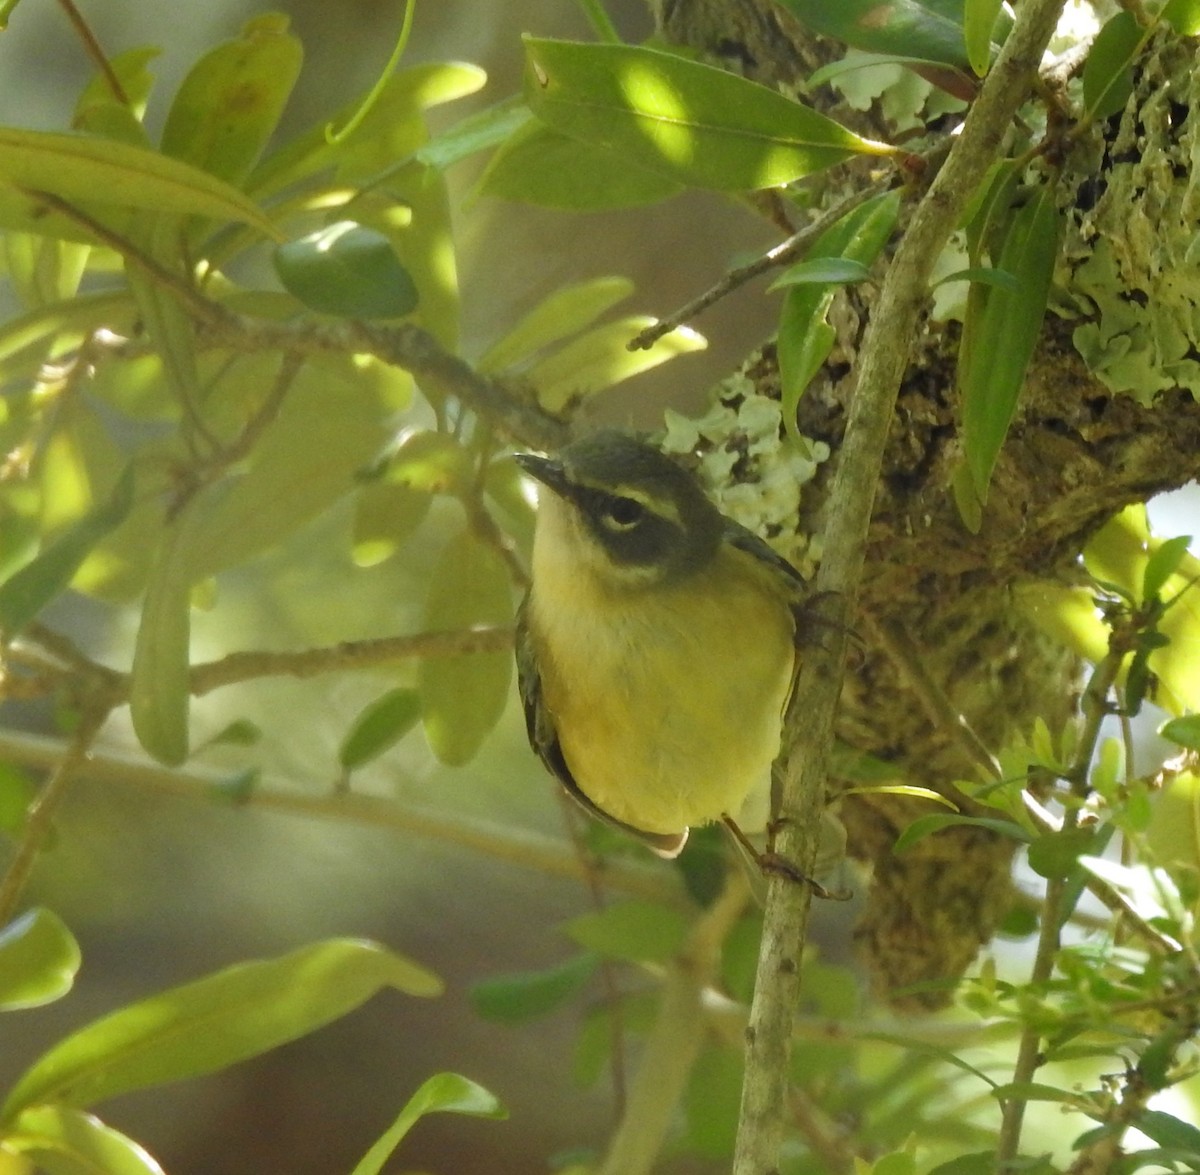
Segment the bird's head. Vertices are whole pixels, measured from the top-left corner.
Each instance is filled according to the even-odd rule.
[[[537,543],[546,556],[589,569],[613,586],[645,587],[681,579],[707,566],[716,554],[723,530],[724,518],[706,496],[694,477],[653,447],[615,430],[602,430],[567,445],[555,459],[520,453],[516,459],[524,470],[552,492],[541,499]]]

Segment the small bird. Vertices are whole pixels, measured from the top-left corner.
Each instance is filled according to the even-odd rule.
[[[655,448],[617,430],[604,430],[568,444],[556,459],[520,453],[516,460],[542,487],[533,548],[531,586],[518,616],[517,653],[519,681],[530,745],[570,794],[594,815],[640,838],[663,857],[675,857],[686,843],[689,827],[723,820],[746,845],[733,820],[751,791],[766,781],[780,746],[783,715],[795,680],[798,617],[807,593],[801,574],[749,530],[721,514],[692,475]]]

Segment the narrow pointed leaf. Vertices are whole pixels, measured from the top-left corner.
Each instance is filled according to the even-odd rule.
[[[829,355],[836,337],[826,319],[841,273],[827,273],[826,280],[807,281],[789,288],[782,309],[777,345],[782,387],[783,417],[789,432],[796,434],[796,409],[803,392]],[[814,242],[803,263],[814,267],[820,263],[849,262],[860,267],[869,266],[885,245],[895,225],[900,205],[900,193],[890,192],[876,197],[853,211],[833,225]]]
[[[34,131],[0,127],[0,173],[4,184],[35,192],[43,190],[80,205],[105,204],[149,211],[199,215],[249,224],[267,236],[278,237],[277,231],[258,206],[232,186],[198,168],[153,151],[111,140],[67,133]]]
[[[415,1123],[427,1113],[448,1112],[495,1119],[507,1118],[507,1110],[488,1090],[467,1078],[446,1071],[429,1078],[411,1098],[393,1124],[354,1168],[351,1175],[379,1175],[388,1159]]]
[[[1002,7],[1002,0],[965,0],[963,11],[963,30],[966,54],[970,67],[978,77],[983,77],[989,68],[992,52],[992,32]]]
[[[57,915],[45,908],[36,907],[0,929],[0,1011],[37,1007],[60,998],[70,990],[81,961],[80,951],[74,936]]]
[[[90,550],[122,522],[133,505],[134,479],[131,466],[120,477],[109,499],[80,519],[50,543],[30,562],[19,569],[0,585],[0,631],[9,636],[16,634],[47,604],[65,590]]]
[[[771,90],[723,70],[652,49],[618,44],[583,44],[526,37],[526,97],[536,118],[563,134],[605,147],[682,183],[725,191],[751,190],[785,184],[859,154],[890,154],[893,148],[857,136],[834,121]]]
[[[965,377],[960,367],[964,450],[975,493],[981,503],[985,501],[992,472],[1013,415],[1043,321],[1056,259],[1061,219],[1051,187],[1041,187],[1011,217],[997,267],[1015,276],[1020,286],[1018,291],[989,286],[974,315],[971,307],[962,352],[966,364]]]
[[[345,736],[339,749],[339,763],[348,771],[360,767],[383,753],[401,739],[419,720],[421,712],[420,693],[412,688],[402,687],[387,692],[372,702],[359,713]]]
[[[332,938],[276,958],[238,964],[191,983],[172,988],[95,1021],[53,1046],[18,1080],[5,1105],[2,1117],[9,1122],[23,1108],[47,1100],[81,1108],[125,1092],[213,1072],[294,1040],[350,1012],[386,986],[417,996],[437,996],[442,986],[436,975],[371,941]]]
[[[1123,109],[1133,90],[1132,65],[1148,32],[1141,27],[1131,12],[1122,10],[1108,20],[1092,43],[1083,72],[1083,89],[1085,110],[1092,118],[1105,119]]]
[[[704,337],[687,327],[678,327],[656,341],[651,347],[631,352],[626,344],[640,332],[658,321],[648,316],[630,316],[597,327],[572,340],[535,365],[527,375],[536,390],[539,403],[550,413],[559,413],[569,406],[681,354],[704,349],[708,344]]]
[[[549,345],[586,328],[613,306],[633,293],[634,283],[626,277],[606,276],[569,285],[548,296],[528,313],[506,334],[488,349],[479,361],[479,370],[489,373],[499,371],[525,359]]]

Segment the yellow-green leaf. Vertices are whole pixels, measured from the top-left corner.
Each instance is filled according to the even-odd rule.
[[[46,908],[38,907],[27,912],[0,930],[0,1011],[37,1007],[58,999],[70,990],[81,961],[81,954],[74,936],[58,916]]]
[[[165,1175],[162,1167],[141,1145],[94,1116],[68,1107],[53,1105],[36,1105],[24,1109],[15,1120],[6,1142],[12,1151],[37,1164],[37,1169],[51,1175]]]
[[[441,762],[457,767],[471,760],[504,711],[514,662],[510,653],[485,653],[459,656],[429,657],[421,662],[419,675],[424,729],[431,748]],[[504,623],[512,619],[512,591],[507,567],[500,555],[467,527],[449,541],[441,553],[431,575],[425,611],[425,627],[429,630],[462,630],[478,625]]]
[[[627,345],[636,335],[658,320],[645,316],[629,316],[597,327],[574,339],[535,365],[528,374],[540,404],[550,413],[558,413],[570,405],[679,355],[703,349],[707,346],[706,338],[687,327],[679,327],[660,338],[649,348],[630,352]]]
[[[149,211],[199,215],[252,225],[268,237],[279,238],[279,233],[257,205],[232,186],[198,168],[153,151],[120,142],[83,135],[0,127],[0,174],[3,184],[32,192],[45,191],[82,206],[102,204]]]
[[[303,52],[300,41],[288,31],[288,17],[278,13],[266,13],[247,21],[238,38],[216,46],[197,61],[182,82],[169,111],[161,140],[163,153],[193,165],[238,186],[246,179],[277,125],[301,67]]]
[[[80,1107],[130,1091],[213,1072],[287,1043],[348,1013],[386,986],[417,996],[436,996],[443,990],[439,979],[423,967],[371,941],[332,938],[276,958],[242,963],[124,1007],[89,1024],[53,1046],[17,1081],[4,1106],[2,1118],[9,1123],[24,1108],[45,1101]]]
[[[860,154],[889,155],[894,148],[859,137],[836,122],[772,90],[718,68],[653,49],[619,44],[586,44],[526,37],[527,72],[525,93],[531,109],[542,122],[565,135],[605,147],[680,182],[725,191],[749,190],[782,185]]]
[[[586,328],[613,306],[633,293],[634,285],[630,279],[619,276],[606,276],[565,286],[545,298],[485,352],[478,364],[479,370],[486,373],[500,371],[529,357],[543,348]]]

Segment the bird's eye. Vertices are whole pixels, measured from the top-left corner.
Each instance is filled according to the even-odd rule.
[[[602,515],[603,522],[608,529],[615,531],[627,531],[638,525],[644,519],[646,511],[644,506],[636,500],[628,497],[614,496],[607,502]]]

